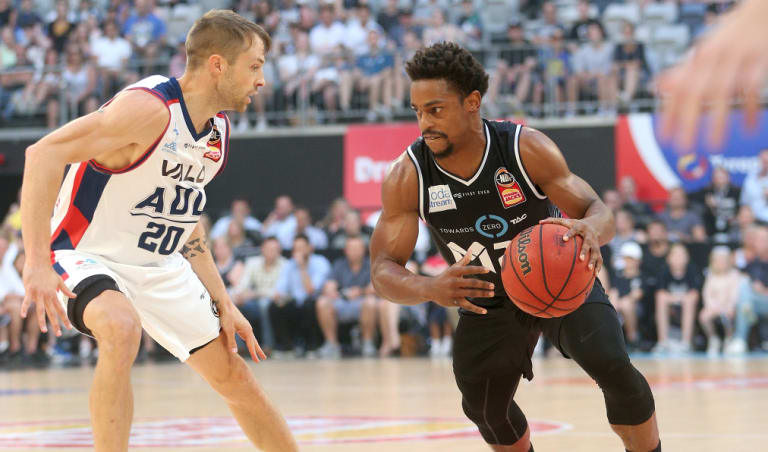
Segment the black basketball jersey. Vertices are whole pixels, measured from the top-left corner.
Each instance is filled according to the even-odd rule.
[[[470,265],[481,265],[489,269],[489,273],[476,277],[495,283],[496,299],[480,298],[472,301],[479,305],[488,306],[497,304],[505,295],[500,275],[501,263],[506,246],[518,233],[531,226],[538,224],[539,220],[552,216],[559,217],[559,211],[530,179],[524,168],[518,144],[522,126],[508,122],[482,121],[486,137],[486,146],[481,164],[471,179],[465,180],[441,168],[421,137],[406,150],[417,170],[419,182],[419,215],[425,221],[442,256],[451,264],[457,262],[469,251],[475,257]]]

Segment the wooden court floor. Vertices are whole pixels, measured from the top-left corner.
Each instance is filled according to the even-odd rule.
[[[366,360],[354,359],[338,361],[268,361],[251,367],[288,419],[304,451],[361,451],[488,451],[473,426],[464,419],[449,360],[409,359]],[[654,388],[664,450],[675,452],[717,452],[768,451],[768,357],[710,360],[698,357],[659,360],[639,357],[634,360]],[[135,391],[135,420],[132,433],[132,450],[210,452],[251,450],[222,402],[190,368],[178,363],[136,365],[132,375]],[[71,451],[90,450],[87,403],[92,367],[38,371],[0,372],[0,451]],[[570,361],[554,357],[535,360],[535,381],[521,384],[517,398],[533,427],[533,440],[537,452],[557,451],[582,452],[624,451],[618,439],[612,434],[605,419],[602,396],[595,384]]]

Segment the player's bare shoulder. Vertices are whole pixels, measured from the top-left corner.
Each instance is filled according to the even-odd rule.
[[[546,183],[549,179],[561,176],[569,172],[564,158],[560,150],[554,142],[545,134],[539,130],[528,127],[522,127],[519,138],[519,150],[522,163],[534,183],[539,184]]]
[[[393,213],[414,212],[418,212],[419,187],[417,171],[406,150],[397,158],[392,162],[386,172],[382,185],[382,200],[384,212]]]

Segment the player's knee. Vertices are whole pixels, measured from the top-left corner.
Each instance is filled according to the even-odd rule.
[[[226,365],[219,367],[216,372],[208,377],[211,386],[226,399],[233,402],[237,402],[243,393],[243,386],[250,386],[254,379],[247,365],[243,359],[236,355],[228,354],[228,359]]]
[[[654,399],[650,388],[645,378],[628,360],[615,359],[607,361],[604,372],[596,379],[604,394],[607,414],[610,423],[616,425],[637,425],[649,420],[655,409]]]
[[[525,437],[528,428],[527,421],[519,407],[513,402],[509,405],[505,403],[497,404],[473,403],[464,398],[462,402],[462,407],[465,414],[478,428],[483,438],[488,444],[507,445],[520,444],[520,440]]]
[[[142,330],[140,320],[136,312],[131,309],[114,309],[113,305],[104,304],[101,306],[97,305],[89,306],[86,310],[85,323],[99,342],[99,346],[101,350],[120,349],[136,352],[140,343]]]

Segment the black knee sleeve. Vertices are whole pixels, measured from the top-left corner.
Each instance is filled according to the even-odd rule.
[[[462,393],[462,407],[467,417],[476,424],[483,438],[488,444],[505,445],[512,445],[522,438],[528,427],[527,420],[518,405],[514,402],[513,397],[519,381],[520,374],[513,376],[498,376],[472,381],[468,381],[457,378],[457,383]]]
[[[114,279],[106,275],[98,274],[86,278],[77,285],[72,291],[78,296],[73,299],[69,299],[67,307],[67,316],[74,327],[83,334],[93,337],[93,333],[84,323],[83,316],[86,306],[95,298],[106,290],[120,291]]]
[[[650,388],[645,378],[627,359],[616,359],[604,366],[604,370],[594,377],[604,394],[608,420],[612,425],[638,425],[648,420],[655,410],[654,399]]]

